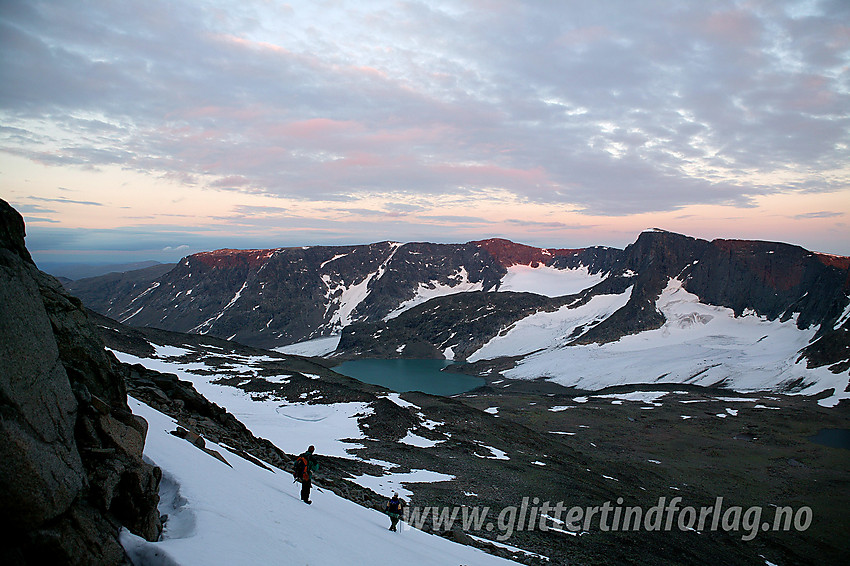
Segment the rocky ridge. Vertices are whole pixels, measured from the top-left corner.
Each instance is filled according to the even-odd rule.
[[[76,281],[67,286],[91,309],[127,324],[227,338],[260,347],[275,347],[336,333],[353,322],[376,322],[395,316],[401,311],[434,296],[477,290],[498,291],[509,267],[516,264],[571,269],[583,267],[591,274],[606,272],[622,251],[609,248],[592,248],[572,250],[544,250],[497,239],[462,244],[400,243],[385,242],[360,246],[323,246],[254,250],[220,250],[189,255],[168,273],[158,274],[152,270]],[[139,276],[130,282],[133,273]]]
[[[0,393],[0,501],[2,505],[0,560],[5,564],[122,564],[126,558],[117,537],[122,526],[151,541],[159,536],[161,525],[157,507],[161,471],[141,459],[148,423],[132,414],[127,404],[124,368],[106,351],[79,300],[67,294],[57,280],[37,270],[25,246],[23,218],[4,201],[0,200]]]

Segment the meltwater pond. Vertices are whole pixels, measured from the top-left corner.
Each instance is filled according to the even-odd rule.
[[[812,442],[830,447],[839,448],[850,449],[850,429],[821,429],[817,434],[809,438]]]
[[[449,396],[472,390],[484,384],[485,379],[441,370],[454,362],[444,360],[422,359],[363,359],[344,362],[333,368],[336,372],[370,384],[383,386],[396,392],[418,391],[441,396]]]

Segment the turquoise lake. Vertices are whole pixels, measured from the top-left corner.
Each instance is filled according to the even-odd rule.
[[[344,362],[333,368],[334,371],[366,383],[382,386],[396,392],[418,391],[441,396],[449,396],[472,390],[484,384],[485,379],[441,370],[453,363],[445,360],[421,359],[365,359]]]

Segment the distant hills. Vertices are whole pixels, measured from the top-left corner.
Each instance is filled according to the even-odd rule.
[[[111,273],[121,273],[130,271],[143,269],[154,266],[163,265],[174,266],[174,264],[162,264],[156,261],[149,260],[140,262],[113,264],[71,263],[49,262],[39,262],[39,269],[62,280],[76,280],[104,275]]]

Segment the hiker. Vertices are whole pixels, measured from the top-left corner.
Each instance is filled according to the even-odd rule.
[[[312,473],[317,470],[319,466],[317,458],[314,453],[315,447],[311,445],[305,452],[298,456],[295,462],[294,476],[295,480],[301,483],[301,500],[308,504],[311,504],[310,496]]]
[[[404,502],[400,500],[398,494],[394,493],[392,498],[386,503],[386,511],[391,520],[391,525],[389,528],[390,531],[396,532],[396,527],[401,517],[401,514],[404,507]]]

